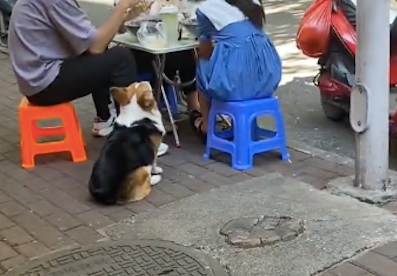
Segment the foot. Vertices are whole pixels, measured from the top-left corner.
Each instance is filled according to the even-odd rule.
[[[189,112],[190,125],[197,134],[201,141],[205,144],[206,142],[207,134],[203,127],[203,120],[202,116],[200,112],[196,110]]]
[[[169,148],[170,147],[166,144],[162,142],[159,147],[158,149],[157,156],[160,157],[166,154]]]
[[[163,169],[161,167],[157,166],[153,166],[152,168],[152,172],[150,172],[154,175],[162,174],[163,173]]]
[[[152,175],[151,177],[150,184],[153,186],[157,184],[161,181],[162,178],[161,175]]]
[[[111,103],[108,105],[110,114],[116,118],[118,116],[117,111],[116,104],[113,98],[114,97],[110,97],[110,99]]]
[[[107,136],[113,131],[113,127],[115,118],[112,114],[108,120],[103,120],[100,118],[99,117],[95,118],[92,131],[92,135],[95,137],[103,137]]]

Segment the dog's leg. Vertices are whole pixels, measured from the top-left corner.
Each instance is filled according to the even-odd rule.
[[[157,166],[157,154],[158,148],[162,140],[162,136],[158,135],[154,135],[149,138],[151,139],[154,146],[154,159],[152,168],[151,173],[154,175],[158,175],[163,173],[163,169],[161,167]]]
[[[130,202],[138,201],[143,199],[149,195],[151,191],[152,183],[151,174],[152,166],[140,167],[128,176],[125,184],[126,186],[123,192],[120,196],[119,204],[124,204]]]
[[[161,167],[157,166],[157,162],[155,160],[155,164],[154,162],[152,169],[152,174],[154,175],[158,175],[163,173],[163,169]]]
[[[152,186],[156,185],[162,180],[162,176],[158,174],[151,174],[150,181],[150,183]],[[152,166],[151,171],[152,173],[155,169],[156,171],[156,166]],[[158,166],[157,168],[159,168]]]

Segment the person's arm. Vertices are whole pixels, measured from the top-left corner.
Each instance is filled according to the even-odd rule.
[[[96,36],[94,40],[88,49],[89,52],[93,54],[98,54],[104,52],[107,48],[109,44],[117,33],[120,28],[124,23],[125,17],[128,7],[123,6],[121,1],[120,4],[116,6],[112,13],[106,22],[98,28]]]
[[[212,33],[214,28],[213,25],[205,15],[198,9],[196,10],[196,14],[198,25],[198,31],[199,35],[198,36],[199,42],[198,55],[200,58],[209,59],[211,56],[213,50],[212,37]]]
[[[88,18],[86,14],[78,5],[75,1],[63,0],[59,0],[54,3],[49,13],[52,22],[68,43],[69,43],[77,56],[87,51],[93,54],[99,54],[105,51],[109,44],[117,33],[118,29],[123,23],[126,17],[126,13],[130,3],[133,0],[123,0],[116,7],[110,17],[102,26],[97,29],[95,28]]]

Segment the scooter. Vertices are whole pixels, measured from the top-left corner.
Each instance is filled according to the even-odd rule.
[[[355,57],[357,41],[356,34],[356,4],[354,0],[328,0],[333,2],[333,8],[331,18],[331,27],[330,38],[328,48],[325,54],[319,58],[318,63],[320,67],[318,75],[313,80],[314,84],[319,88],[321,97],[321,103],[325,116],[329,119],[336,122],[341,121],[348,117],[350,106],[350,95],[352,88],[355,84]],[[393,87],[397,85],[397,52],[391,51],[390,62],[390,86]],[[397,43],[397,12],[391,10],[390,14],[391,22],[390,35],[391,45],[396,45],[390,49],[396,49]],[[390,116],[391,128],[397,132],[397,111]]]
[[[8,31],[9,21],[11,16],[12,10],[12,8],[15,3],[15,1],[0,0],[0,51],[4,52],[8,52]]]

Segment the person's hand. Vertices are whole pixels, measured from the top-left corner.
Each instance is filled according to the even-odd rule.
[[[212,43],[209,39],[209,41],[201,41],[199,42],[198,53],[199,58],[201,58],[209,60],[212,54],[214,48]]]
[[[144,0],[121,0],[124,1],[133,1],[134,3],[132,7],[127,8],[123,16],[123,20],[124,22],[132,20],[140,15],[149,11],[153,2],[149,2]]]
[[[122,10],[126,11],[132,8],[137,5],[140,1],[141,0],[120,0],[117,5],[117,7],[122,8]]]

